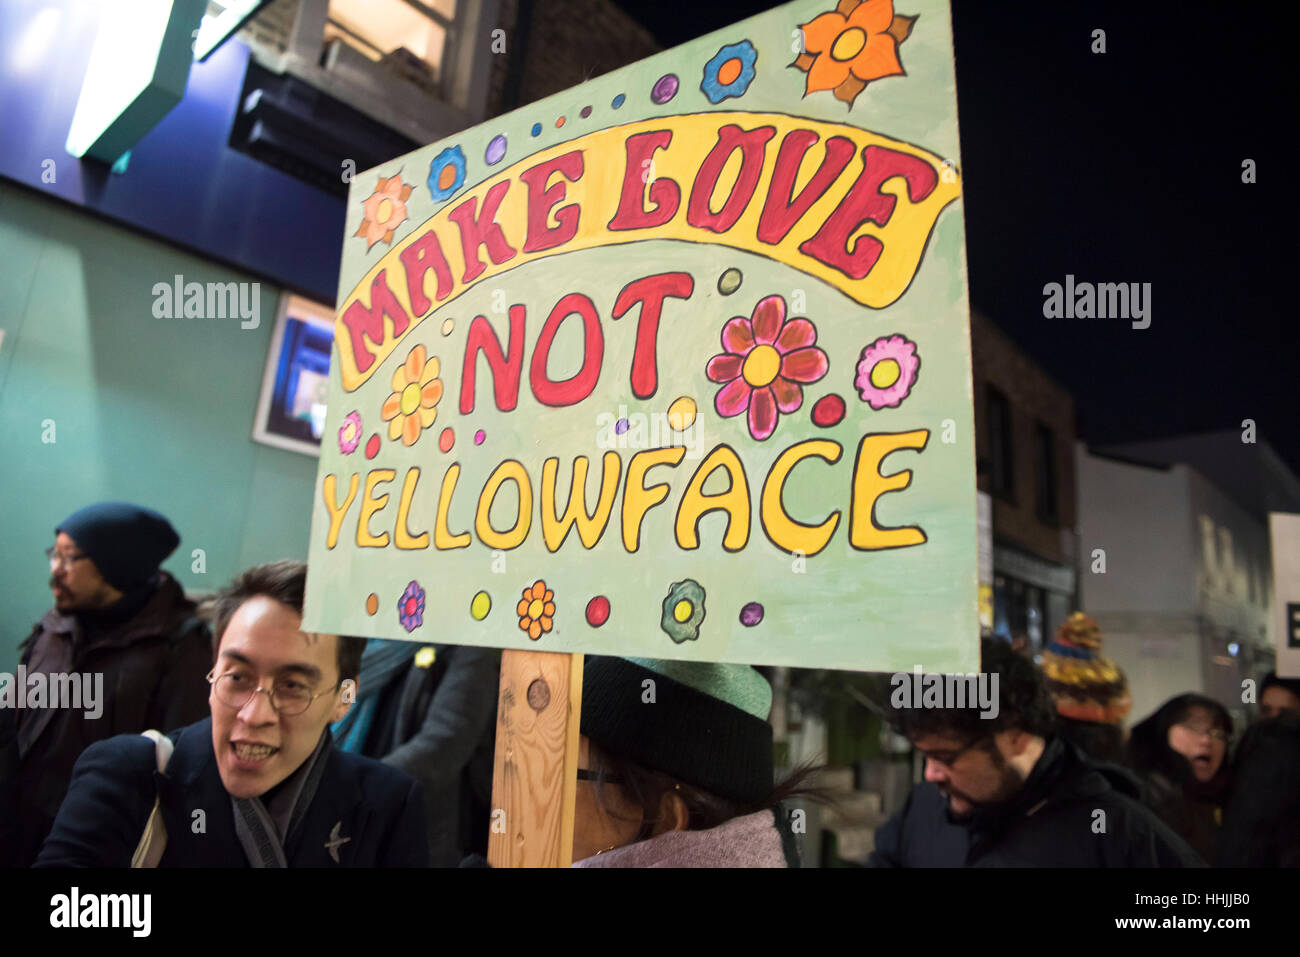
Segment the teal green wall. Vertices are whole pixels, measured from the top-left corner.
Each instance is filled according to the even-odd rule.
[[[0,671],[13,671],[17,645],[52,603],[43,549],[52,543],[54,526],[75,509],[100,499],[124,499],[156,508],[168,517],[181,535],[181,545],[164,566],[190,590],[212,590],[226,583],[239,569],[268,559],[306,557],[316,458],[253,443],[250,436],[280,290],[261,283],[261,326],[245,331],[237,319],[158,319],[153,316],[153,285],[181,273],[187,281],[253,281],[251,277],[86,215],[0,179],[0,458]],[[193,549],[206,552],[206,574],[193,572]],[[42,442],[46,419],[54,421],[55,442]]]

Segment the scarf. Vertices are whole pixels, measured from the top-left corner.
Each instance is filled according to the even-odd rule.
[[[260,797],[246,798],[232,798],[236,833],[251,866],[255,868],[288,868],[285,849],[297,835],[297,831],[311,804],[326,766],[331,738],[329,731],[325,729],[316,748],[307,760],[280,785]]]
[[[777,868],[790,866],[784,839],[773,810],[764,810],[735,818],[709,830],[685,831],[670,831],[644,841],[602,852],[572,864],[576,868],[757,867]]]
[[[362,753],[379,700],[393,678],[405,669],[421,646],[419,642],[377,639],[369,639],[363,653],[358,683],[359,687],[355,701],[347,714],[331,728],[338,741],[338,748],[353,753]]]

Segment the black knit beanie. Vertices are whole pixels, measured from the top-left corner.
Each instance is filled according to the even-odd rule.
[[[745,803],[762,801],[774,788],[772,727],[765,719],[771,703],[771,690],[765,679],[750,666],[586,656],[584,670],[580,731],[595,743],[631,761],[727,799]]]
[[[55,530],[71,537],[81,551],[89,555],[99,572],[108,583],[120,591],[130,592],[147,582],[179,544],[180,538],[168,520],[158,512],[125,502],[102,502],[82,508],[65,519]]]

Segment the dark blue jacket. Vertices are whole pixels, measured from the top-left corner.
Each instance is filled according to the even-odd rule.
[[[212,746],[211,718],[170,733],[176,747],[163,775],[157,774],[154,742],[140,735],[122,735],[91,745],[77,762],[69,790],[36,863],[37,867],[128,867],[156,798],[160,798],[168,839],[160,867],[249,867],[236,833],[231,798],[222,785]],[[330,745],[320,759],[327,762],[309,810],[285,853],[290,867],[423,867],[429,864],[420,786],[405,773],[366,758],[342,752]],[[334,838],[347,841],[335,845],[340,860],[335,863],[327,846]]]
[[[1132,775],[1115,766],[1093,762],[1074,746],[1059,738],[1052,738],[1020,791],[1005,804],[983,810],[960,824],[948,820],[946,798],[932,782],[922,782],[914,787],[904,807],[877,830],[869,867],[1007,867],[1204,867],[1204,863],[1182,839],[1138,801],[1139,785]]]

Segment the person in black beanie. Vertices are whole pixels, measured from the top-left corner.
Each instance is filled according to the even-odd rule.
[[[584,667],[573,855],[576,867],[798,867],[800,861],[784,801],[799,797],[822,798],[820,791],[802,786],[810,768],[800,769],[779,785],[774,781],[772,728],[767,720],[772,698],[770,685],[754,668],[742,665],[586,656]]]
[[[90,744],[119,734],[171,729],[197,721],[208,714],[208,686],[204,676],[212,663],[211,635],[177,581],[159,567],[181,541],[169,521],[155,511],[125,502],[104,502],[79,509],[58,525],[53,546],[47,550],[54,604],[20,646],[20,664],[12,690],[17,752],[16,778],[2,783],[16,790],[18,845],[13,863],[25,867],[35,859],[63,800],[78,756]],[[54,700],[53,688],[80,689],[82,700]],[[49,689],[47,696],[36,697],[36,687]]]

